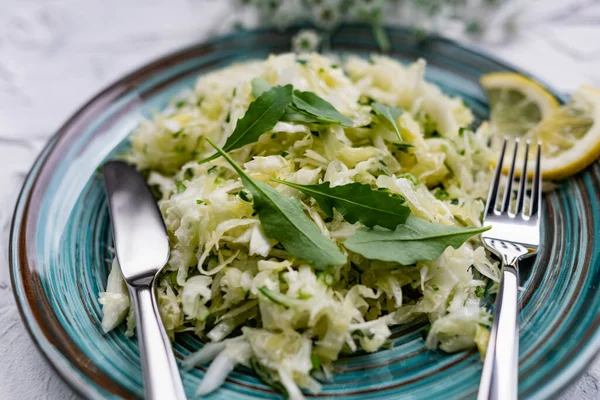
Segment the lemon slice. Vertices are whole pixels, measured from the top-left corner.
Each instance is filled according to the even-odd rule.
[[[515,73],[492,73],[482,76],[481,81],[482,85],[488,93],[491,111],[491,127],[494,137],[493,144],[497,144],[501,138],[508,136],[523,138],[533,143],[541,143],[542,153],[542,175],[544,179],[561,179],[581,171],[600,157],[600,121],[600,96],[600,91],[590,86],[583,86],[576,91],[570,102],[563,106],[541,85],[530,79]],[[528,175],[533,176],[536,146],[531,146],[528,167]],[[504,172],[508,172],[508,166],[504,167]]]
[[[546,179],[559,179],[567,177],[581,171],[591,164],[600,157],[600,91],[590,86],[582,86],[574,94],[570,102],[556,110],[523,136],[535,143],[540,141],[542,149],[542,176]],[[528,170],[533,173],[533,161],[529,161]]]
[[[506,72],[485,74],[481,79],[481,83],[488,96],[491,112],[491,127],[495,135],[521,137],[525,135],[543,119],[552,113],[559,105],[558,101],[543,87],[536,82],[519,74]]]

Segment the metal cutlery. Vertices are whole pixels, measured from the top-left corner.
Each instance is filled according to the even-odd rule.
[[[540,211],[542,204],[540,163],[541,157],[541,145],[537,145],[535,169],[530,191],[530,205],[526,208],[527,180],[527,161],[530,144],[526,142],[524,161],[513,207],[515,171],[519,141],[515,141],[510,169],[502,198],[498,205],[504,156],[508,142],[505,138],[488,197],[484,219],[484,225],[491,225],[491,229],[480,235],[486,248],[500,258],[502,265],[501,279],[495,305],[494,318],[484,364],[477,400],[510,400],[517,399],[518,380],[518,349],[519,343],[517,318],[518,310],[519,261],[526,257],[536,254],[540,244]]]
[[[119,263],[133,300],[137,325],[136,330],[139,342],[144,380],[145,398],[156,400],[181,400],[186,398],[181,379],[171,346],[160,317],[155,294],[155,278],[167,262],[169,255],[169,241],[164,222],[151,192],[143,178],[132,166],[120,161],[111,161],[104,165],[103,172],[111,218],[115,247]]]

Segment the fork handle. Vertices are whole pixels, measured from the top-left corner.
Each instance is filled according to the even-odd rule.
[[[519,342],[517,318],[518,314],[518,287],[519,279],[517,261],[503,266],[501,282],[495,305],[494,318],[487,349],[478,395],[478,400],[516,400],[518,385],[518,352]]]

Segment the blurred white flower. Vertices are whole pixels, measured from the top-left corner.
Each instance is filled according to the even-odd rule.
[[[494,42],[506,40],[513,35],[518,26],[520,12],[527,0],[231,0],[237,6],[236,10],[254,10],[258,12],[260,23],[283,28],[305,22],[311,22],[325,33],[334,29],[343,21],[354,21],[373,23],[375,37],[384,50],[389,43],[383,26],[388,25],[414,27],[416,36],[434,32],[457,39],[473,39]],[[312,34],[308,39],[299,34],[294,43],[294,49],[304,49],[307,45],[318,46],[319,42]],[[239,7],[244,4],[251,7]]]
[[[320,42],[320,36],[313,30],[302,30],[293,37],[292,42],[292,47],[293,51],[298,53],[315,51],[318,49]]]
[[[331,0],[322,0],[321,4],[313,6],[312,11],[313,18],[316,25],[321,28],[327,30],[331,30],[336,27],[339,23],[341,19],[341,13],[339,1]]]
[[[276,12],[284,2],[284,0],[254,0],[253,2],[258,8],[261,14],[269,18],[273,17]]]

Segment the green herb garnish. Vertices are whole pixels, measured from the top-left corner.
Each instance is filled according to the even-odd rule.
[[[427,113],[424,118],[423,125],[423,130],[426,137],[439,137],[441,136],[438,131],[438,125],[436,121],[431,118]]]
[[[324,269],[330,266],[339,266],[345,263],[346,259],[335,243],[323,235],[315,223],[306,216],[299,201],[292,197],[284,197],[272,187],[265,183],[254,179],[249,176],[228,156],[226,152],[209,139],[206,140],[226,159],[239,175],[244,186],[252,195],[254,209],[258,215],[265,233],[269,237],[280,242],[285,249],[291,256],[308,262],[318,269]]]
[[[292,85],[274,87],[261,94],[255,101],[250,104],[243,118],[239,119],[233,132],[224,145],[222,149],[226,152],[240,148],[246,145],[257,141],[262,134],[272,129],[279,120],[287,106],[292,103]],[[203,163],[219,158],[219,153],[198,162]]]
[[[449,197],[449,193],[446,190],[442,189],[438,189],[435,193],[434,195],[436,199],[441,200],[445,200]]]
[[[487,230],[491,227],[476,227],[466,228],[430,223],[413,216],[409,216],[404,225],[400,225],[394,230],[361,228],[344,243],[346,248],[367,258],[384,261],[397,262],[403,265],[411,265],[421,260],[433,260],[438,258],[449,245],[456,249],[472,236]]]
[[[403,140],[401,134],[400,129],[396,120],[403,114],[403,110],[399,109],[395,107],[388,106],[375,102],[370,104],[376,114],[382,117],[390,123],[394,129],[400,142],[404,141]]]
[[[353,124],[352,120],[345,116],[335,109],[331,104],[312,92],[294,90],[293,95],[293,104],[296,108],[312,117],[316,118],[319,122],[339,124],[345,126],[352,126]]]
[[[252,200],[249,193],[245,190],[241,190],[238,194],[239,198],[246,202],[251,202]]]
[[[329,181],[316,185],[304,185],[273,179],[278,182],[294,188],[315,199],[325,214],[329,217],[333,217],[333,208],[337,209],[349,223],[360,222],[369,227],[380,226],[393,229],[398,225],[404,223],[410,213],[410,208],[404,204],[404,198],[396,196],[385,190],[374,190],[368,185],[356,182],[340,186],[330,187]]]
[[[311,353],[311,363],[314,371],[315,370],[320,370],[321,366],[321,360],[319,356],[317,354]]]
[[[414,147],[413,145],[406,143],[394,143],[394,147],[399,151],[407,153],[410,148]]]
[[[410,173],[405,173],[400,175],[399,174],[398,178],[403,178],[407,179],[414,185],[419,185],[420,183],[419,179],[414,175]]]
[[[319,119],[308,114],[302,112],[294,107],[288,107],[284,113],[281,118],[282,121],[290,122],[313,123],[320,123],[323,121],[319,121]]]
[[[353,126],[352,121],[338,111],[328,102],[319,96],[312,92],[302,92],[294,89],[293,94],[292,104],[287,107],[279,120],[290,122],[315,123],[330,124],[334,123],[346,126]],[[253,97],[258,97],[270,89],[271,85],[265,80],[261,78],[256,78],[251,81]]]

